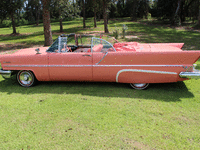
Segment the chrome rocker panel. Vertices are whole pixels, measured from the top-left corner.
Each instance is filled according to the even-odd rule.
[[[8,70],[4,70],[0,69],[0,76],[1,74],[3,78],[10,78],[12,73],[12,71]]]

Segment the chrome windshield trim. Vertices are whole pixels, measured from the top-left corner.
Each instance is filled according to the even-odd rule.
[[[97,65],[107,56],[108,52],[106,52],[106,53],[101,60],[97,63],[95,64]]]
[[[149,73],[164,74],[170,74],[174,75],[172,74],[177,75],[177,73],[175,72],[159,71],[149,70],[145,70],[131,69],[124,69],[119,71],[118,72],[116,75],[116,82],[118,82],[118,78],[121,73],[126,72],[134,72]]]
[[[58,52],[61,53],[61,37],[59,35],[58,40],[59,40],[58,43],[59,43],[58,46]]]

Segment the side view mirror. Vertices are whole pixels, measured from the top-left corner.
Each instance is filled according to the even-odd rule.
[[[38,48],[34,50],[38,53],[35,54],[41,54],[39,48]]]

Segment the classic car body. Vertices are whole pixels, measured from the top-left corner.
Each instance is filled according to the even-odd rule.
[[[49,48],[45,47],[41,47],[35,51],[35,48],[23,49],[11,54],[0,55],[0,61],[2,69],[1,68],[0,73],[4,78],[8,78],[16,72],[18,81],[21,86],[28,87],[34,85],[35,81],[80,81],[103,82],[109,82],[130,83],[133,88],[138,89],[144,89],[151,83],[163,83],[183,81],[192,78],[200,78],[200,72],[194,68],[193,64],[200,58],[200,51],[184,51],[181,49],[184,43],[165,43],[155,44],[151,43],[147,44],[142,44],[135,42],[128,42],[111,44],[103,38],[99,38],[88,36],[84,36],[73,34],[68,35],[63,35],[58,37],[58,38]]]

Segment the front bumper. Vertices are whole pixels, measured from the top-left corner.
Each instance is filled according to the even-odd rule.
[[[2,75],[2,77],[6,78],[10,78],[12,73],[12,71],[8,70],[6,70],[0,69],[0,75]]]
[[[194,69],[193,68],[193,72],[182,72],[178,75],[182,78],[186,78],[193,79],[199,79],[200,77],[200,70]]]

